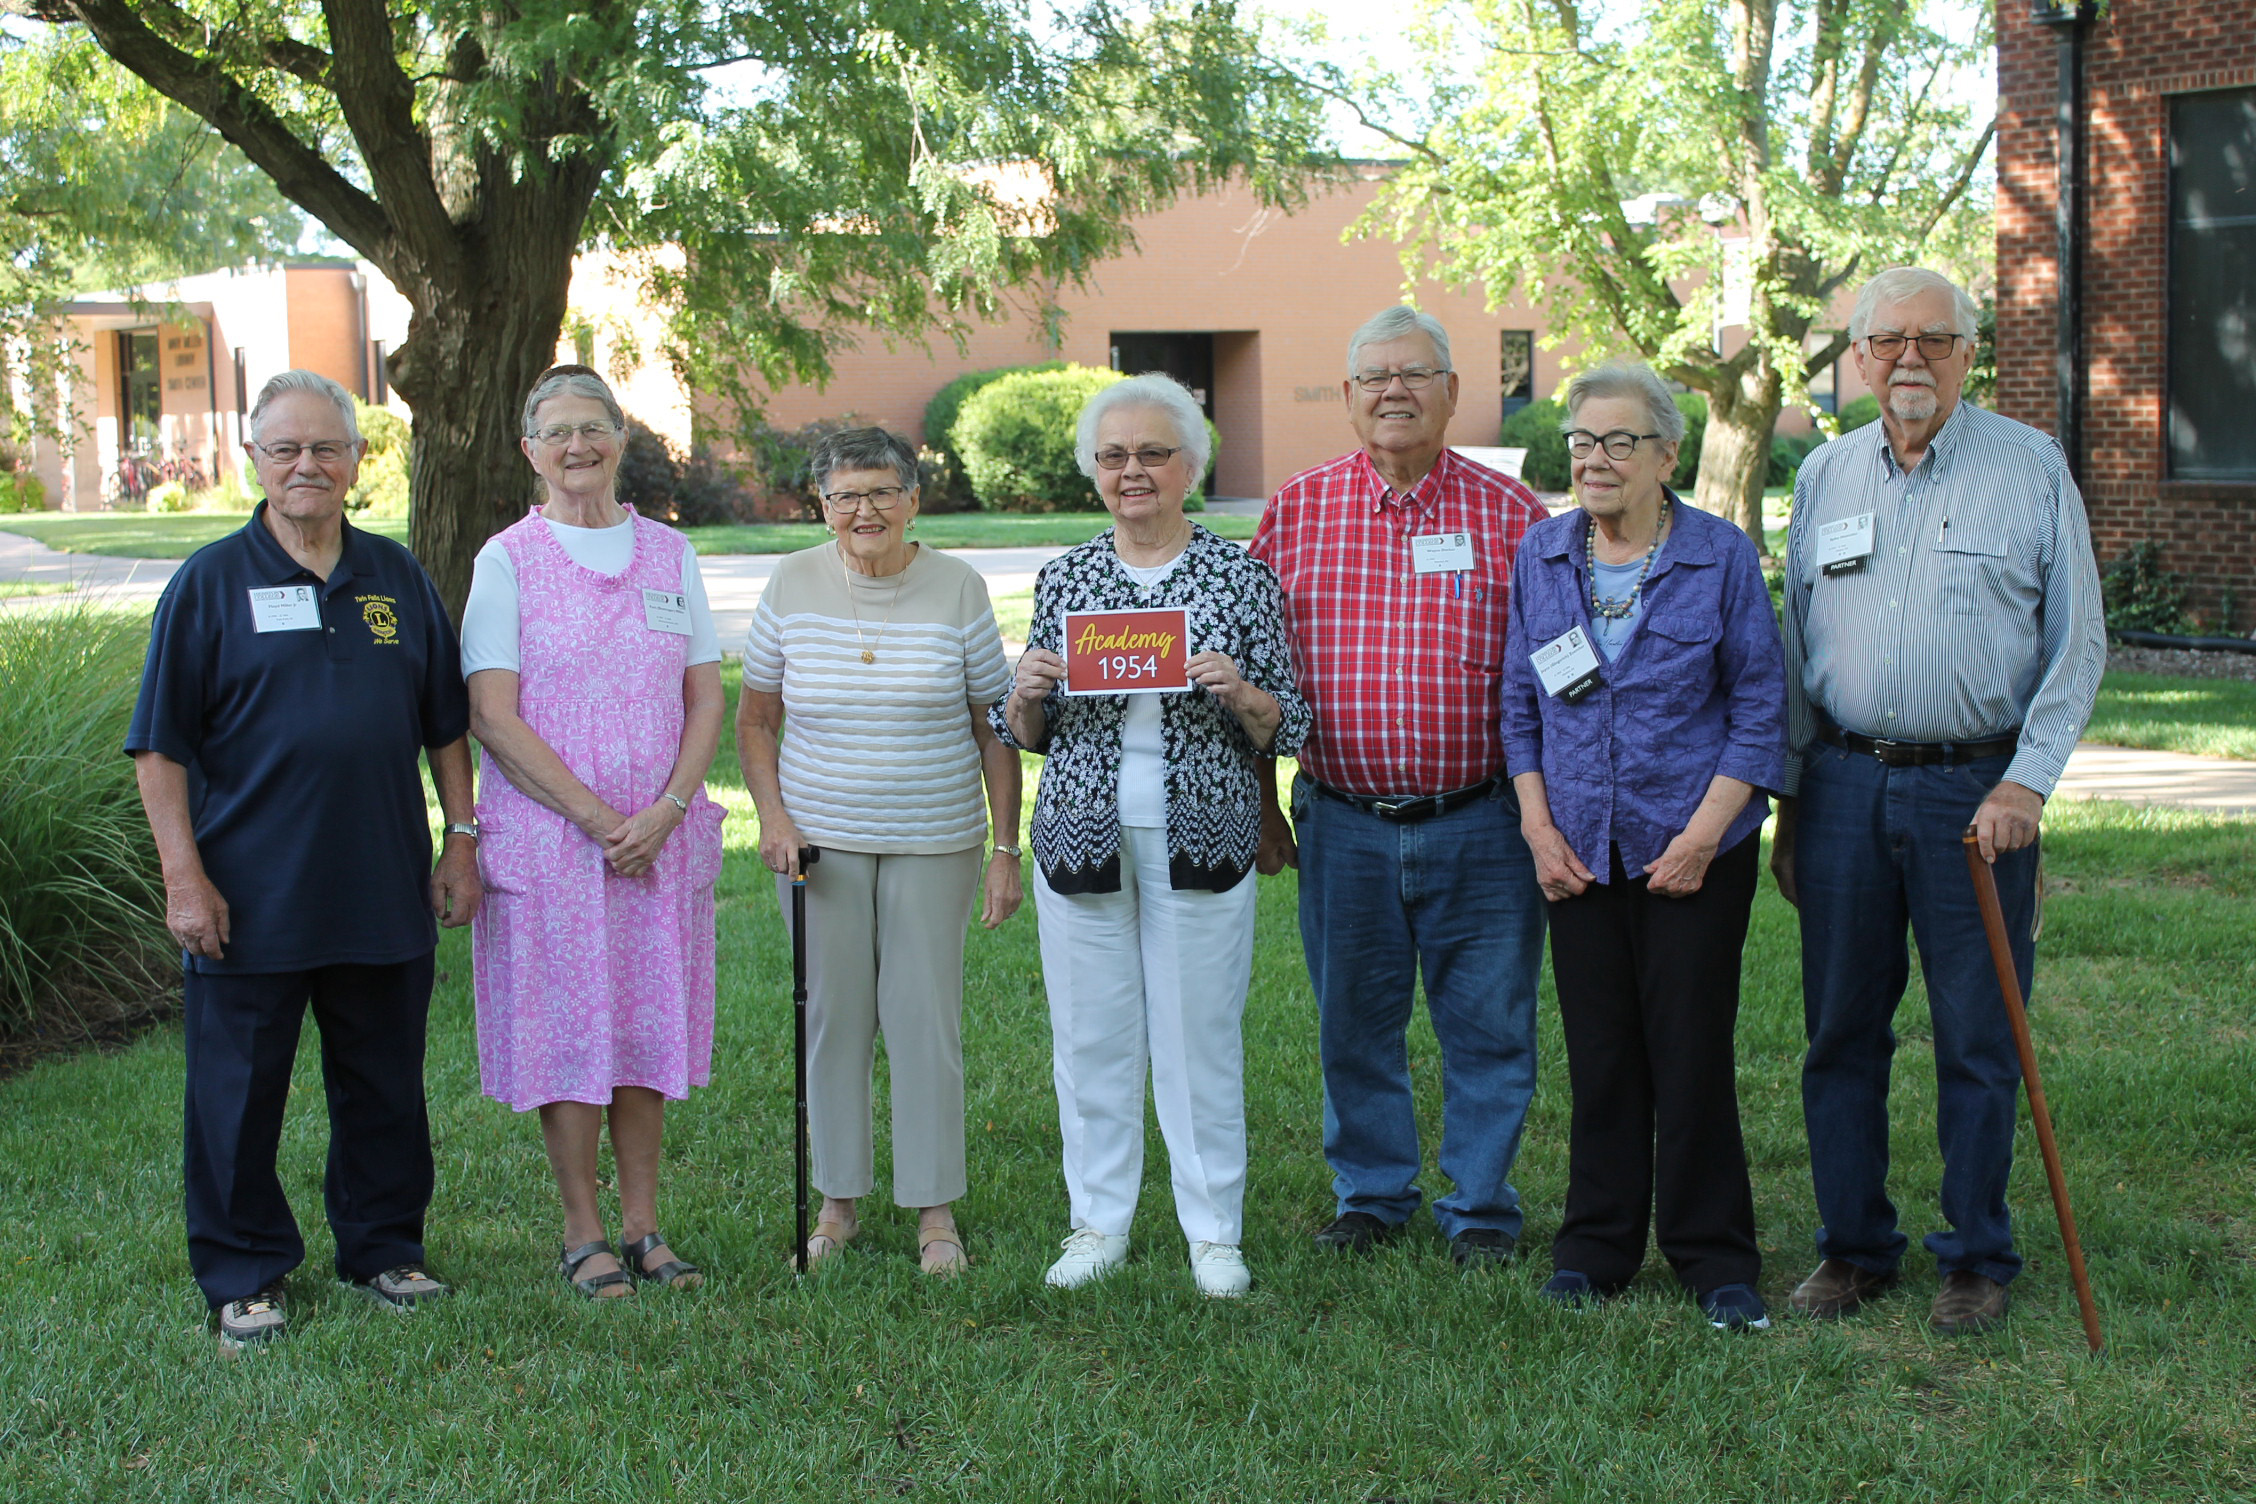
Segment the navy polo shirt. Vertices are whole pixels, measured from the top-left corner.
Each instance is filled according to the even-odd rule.
[[[427,575],[406,548],[345,523],[342,554],[326,583],[295,561],[267,529],[263,502],[244,528],[194,553],[169,582],[155,613],[147,661],[125,750],[157,752],[187,766],[194,834],[207,874],[229,905],[231,937],[222,959],[185,958],[195,972],[224,974],[292,971],[333,964],[393,964],[426,954],[437,942],[426,894],[432,853],[418,753],[455,742],[468,730],[468,707],[457,636]],[[257,631],[250,592],[297,585],[312,587],[319,624]],[[313,620],[304,607],[271,621]]]

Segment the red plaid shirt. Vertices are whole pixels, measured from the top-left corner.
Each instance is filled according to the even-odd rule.
[[[1446,450],[1407,498],[1395,496],[1361,450],[1296,475],[1269,502],[1250,551],[1280,576],[1295,678],[1316,719],[1300,760],[1312,777],[1343,791],[1373,796],[1435,794],[1482,782],[1505,765],[1499,730],[1509,579],[1525,530],[1547,514],[1525,486]],[[1465,572],[1414,573],[1410,540],[1414,535],[1459,532],[1471,535],[1475,567]]]

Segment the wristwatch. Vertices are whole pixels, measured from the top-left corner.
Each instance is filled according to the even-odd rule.
[[[458,835],[465,835],[476,841],[480,836],[480,826],[474,821],[468,822],[451,822],[445,825],[443,835],[447,836]]]

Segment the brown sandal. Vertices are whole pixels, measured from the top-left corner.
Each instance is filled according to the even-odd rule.
[[[969,1260],[958,1229],[951,1226],[942,1228],[919,1228],[918,1239],[921,1269],[926,1275],[947,1277],[962,1273],[968,1266]],[[934,1249],[943,1247],[953,1249],[953,1255],[936,1255]]]
[[[834,1219],[819,1219],[808,1239],[806,1262],[809,1268],[842,1250],[860,1231],[858,1223],[852,1226]]]

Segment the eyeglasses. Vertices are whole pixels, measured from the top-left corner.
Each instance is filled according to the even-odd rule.
[[[877,513],[885,513],[897,507],[908,493],[908,488],[896,485],[877,488],[867,492],[842,491],[825,494],[822,499],[831,510],[843,515],[856,512],[865,501]]]
[[[352,444],[327,441],[306,445],[293,442],[262,444],[255,441],[252,446],[274,463],[285,465],[295,463],[301,454],[309,452],[319,464],[333,464],[346,457],[353,448]]]
[[[1943,361],[1953,353],[1956,343],[1967,336],[1955,333],[1924,333],[1912,338],[1894,332],[1868,335],[1867,346],[1873,358],[1885,361],[1895,360],[1903,354],[1908,344],[1915,342],[1923,358],[1929,361]]]
[[[1659,434],[1636,434],[1621,430],[1612,431],[1602,436],[1583,430],[1573,430],[1564,435],[1566,445],[1571,456],[1578,459],[1586,458],[1595,450],[1602,447],[1607,456],[1615,460],[1625,460],[1631,457],[1640,442],[1660,438]]]
[[[615,436],[622,426],[609,420],[599,420],[573,424],[556,424],[538,430],[531,436],[545,446],[554,448],[568,445],[575,435],[593,444]]]
[[[1183,446],[1169,447],[1149,446],[1132,451],[1133,457],[1141,467],[1147,470],[1155,469],[1165,464],[1176,454],[1182,452]],[[1096,451],[1093,459],[1099,468],[1109,471],[1124,470],[1132,452],[1118,447]]]
[[[1398,371],[1366,370],[1356,373],[1352,378],[1357,386],[1366,392],[1383,393],[1398,378],[1407,390],[1416,391],[1426,388],[1440,375],[1449,374],[1447,368],[1435,369],[1412,365]]]

